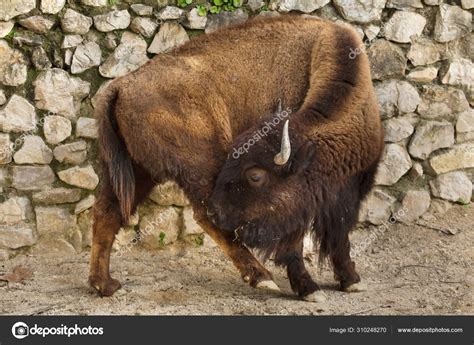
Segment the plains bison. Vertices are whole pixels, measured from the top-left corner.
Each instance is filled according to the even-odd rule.
[[[245,281],[254,287],[278,290],[271,274],[248,250],[254,247],[265,259],[274,254],[276,264],[286,266],[292,290],[304,300],[319,302],[325,297],[306,269],[302,257],[303,236],[308,232],[319,246],[320,260],[328,258],[344,291],[359,291],[362,286],[350,256],[349,232],[356,222],[361,201],[371,188],[383,144],[378,108],[372,85],[368,60],[364,53],[355,57],[350,53],[363,45],[357,33],[349,27],[324,20],[288,16],[253,20],[245,24],[198,37],[171,52],[160,54],[136,71],[113,81],[100,96],[96,106],[96,116],[99,122],[99,144],[103,169],[102,187],[95,207],[89,283],[103,296],[111,296],[121,285],[109,275],[109,259],[115,235],[156,183],[173,180],[184,190],[192,205],[195,219],[231,259]],[[280,101],[288,112],[275,111]]]

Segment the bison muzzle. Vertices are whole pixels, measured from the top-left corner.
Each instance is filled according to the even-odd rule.
[[[300,298],[315,302],[324,300],[324,295],[305,267],[303,259],[303,238],[309,234],[317,245],[320,260],[331,264],[343,291],[357,291],[363,288],[350,255],[349,233],[356,223],[361,201],[372,187],[383,144],[379,112],[372,85],[369,64],[365,53],[354,57],[350,53],[363,45],[357,33],[349,27],[324,20],[288,16],[254,20],[242,25],[199,37],[168,53],[160,54],[135,72],[115,80],[101,93],[96,105],[96,116],[99,122],[99,143],[103,174],[102,186],[94,210],[93,238],[89,282],[103,296],[111,296],[121,285],[109,275],[110,253],[115,236],[156,183],[174,180],[184,190],[192,205],[196,221],[215,240],[236,266],[245,281],[254,287],[278,290],[270,272],[251,253],[250,248],[264,260],[272,256],[276,264],[286,267],[292,289]]]

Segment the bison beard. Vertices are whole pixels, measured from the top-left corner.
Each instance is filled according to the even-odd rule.
[[[372,86],[368,62],[364,53],[351,60],[349,52],[363,44],[352,29],[325,21],[298,17],[285,17],[276,19],[255,20],[219,33],[199,37],[167,54],[161,54],[137,71],[116,80],[100,95],[96,109],[99,126],[101,161],[104,167],[102,188],[94,209],[93,239],[89,282],[103,296],[112,295],[121,285],[111,277],[109,270],[110,252],[115,235],[156,183],[174,179],[189,197],[197,221],[230,258],[245,280],[253,287],[277,289],[271,275],[246,247],[256,248],[265,259],[274,254],[276,264],[286,266],[292,289],[302,298],[315,302],[323,301],[324,296],[305,268],[302,255],[304,237],[308,232],[319,246],[320,261],[328,257],[343,290],[352,291],[360,289],[360,279],[349,256],[350,246],[348,235],[356,222],[361,201],[371,188],[383,143],[378,108]],[[292,111],[288,121],[281,121],[238,157],[232,156],[270,120],[279,100]]]

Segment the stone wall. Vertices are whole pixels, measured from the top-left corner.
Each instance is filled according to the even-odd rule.
[[[365,203],[361,213],[361,221],[380,225],[393,214],[400,221],[414,221],[420,216],[443,210],[447,202],[467,203],[471,202],[474,174],[474,81],[472,17],[473,0],[446,2],[435,0],[278,0],[269,3],[259,0],[233,1],[229,11],[222,11],[217,0],[211,5],[203,0],[187,1],[161,0],[127,1],[111,0],[61,0],[13,0],[0,2],[0,214],[0,259],[6,259],[22,251],[29,251],[34,254],[79,252],[90,246],[91,232],[90,210],[99,181],[97,161],[96,124],[92,116],[95,93],[109,80],[133,71],[158,53],[166,51],[189,40],[192,36],[213,31],[222,26],[242,22],[253,16],[276,15],[289,12],[321,17],[353,25],[364,40],[364,45],[347,53],[355,58],[363,49],[368,52],[383,119],[387,143],[377,179],[377,186]],[[137,246],[155,249],[176,241],[185,240],[194,245],[202,245],[207,240],[192,219],[192,212],[184,195],[172,183],[157,188],[126,229],[120,233],[116,246],[120,254]]]

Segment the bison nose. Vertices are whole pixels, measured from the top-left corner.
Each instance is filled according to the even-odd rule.
[[[209,204],[207,210],[207,216],[210,221],[215,225],[218,226],[218,222],[222,221],[222,214],[218,208],[211,204]]]
[[[216,215],[216,211],[209,208],[207,210],[207,216],[211,219],[215,217]]]

